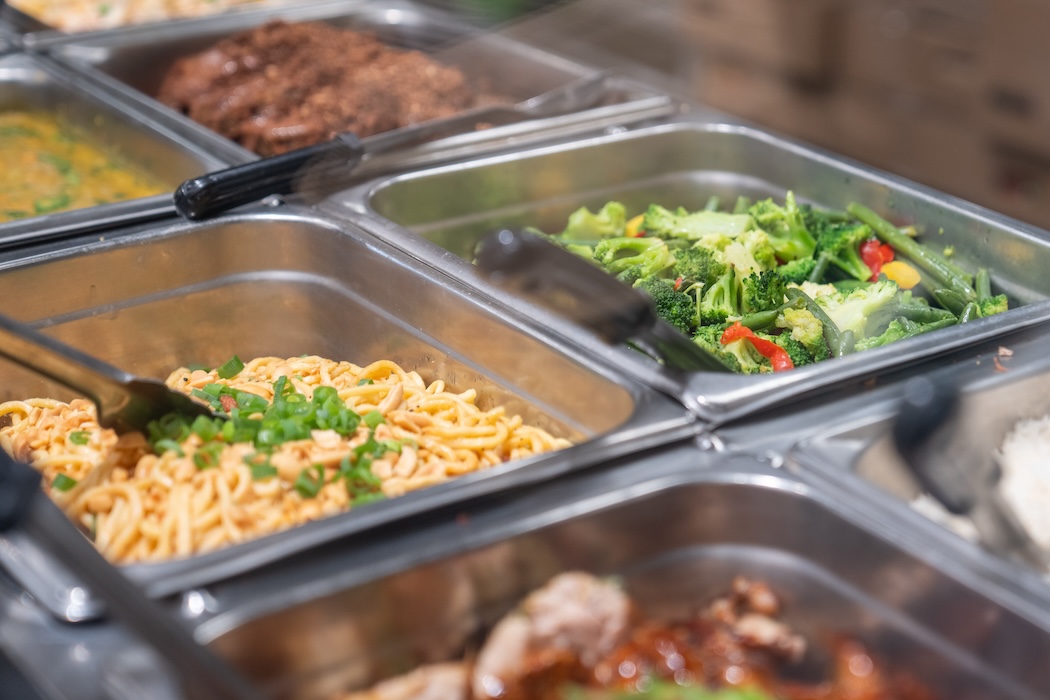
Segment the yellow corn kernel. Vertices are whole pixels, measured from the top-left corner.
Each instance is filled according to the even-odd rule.
[[[641,214],[630,219],[626,224],[625,235],[628,237],[639,237],[639,231],[645,215]]]
[[[916,269],[907,263],[900,261],[891,261],[881,266],[881,273],[886,275],[887,278],[897,283],[898,286],[903,289],[911,289],[919,283],[920,279],[920,274]]]

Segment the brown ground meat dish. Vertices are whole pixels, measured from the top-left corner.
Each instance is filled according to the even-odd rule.
[[[178,60],[165,77],[158,92],[159,100],[264,157],[317,143],[345,130],[363,137],[422,121],[449,116],[475,105],[475,96],[461,70],[437,63],[423,53],[392,48],[369,35],[320,23],[272,23],[231,36],[206,51]]]

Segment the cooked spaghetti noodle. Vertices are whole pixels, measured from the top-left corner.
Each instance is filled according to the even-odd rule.
[[[193,432],[166,450],[152,451],[144,435],[133,433],[119,437],[98,425],[93,404],[81,399],[68,404],[42,398],[0,404],[0,416],[8,416],[11,424],[0,429],[0,446],[42,471],[52,497],[93,536],[96,545],[111,561],[125,563],[158,560],[204,552],[347,510],[355,504],[378,496],[392,497],[505,462],[568,446],[568,442],[509,415],[500,406],[484,412],[475,405],[476,391],[451,392],[441,380],[427,385],[419,375],[386,360],[363,367],[310,356],[287,359],[269,357],[252,360],[227,380],[217,371],[178,369],[167,378],[167,385],[195,395],[207,388],[226,387],[275,403],[275,384],[311,400],[319,387],[332,387],[343,404],[355,413],[355,429],[345,435],[330,429],[312,429],[308,438],[285,441],[263,452],[249,441],[213,442]],[[374,480],[376,493],[357,493],[341,478],[354,458],[368,449],[366,481]]]

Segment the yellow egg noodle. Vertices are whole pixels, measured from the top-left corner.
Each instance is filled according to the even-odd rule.
[[[0,447],[42,471],[50,495],[93,536],[96,546],[112,561],[122,563],[153,561],[205,552],[344,511],[352,506],[351,490],[336,476],[354,449],[369,440],[396,444],[397,450],[378,454],[370,467],[383,496],[392,497],[507,461],[569,446],[568,442],[507,414],[501,406],[484,412],[475,405],[476,391],[450,392],[440,380],[427,385],[417,372],[405,370],[392,361],[377,361],[365,367],[310,356],[285,359],[270,357],[254,359],[232,378],[222,380],[217,371],[177,369],[165,383],[186,393],[221,384],[273,402],[275,383],[282,377],[309,401],[318,386],[333,387],[346,406],[361,416],[382,414],[382,421],[370,428],[363,420],[352,433],[344,436],[333,430],[312,430],[310,438],[285,442],[274,447],[262,477],[252,469],[253,443],[223,444],[209,468],[201,468],[194,456],[203,456],[202,437],[192,433],[176,448],[154,455],[145,436],[135,433],[120,436],[98,425],[93,403],[80,399],[67,404],[45,398],[0,403],[0,419],[11,424],[0,429]],[[316,496],[295,488],[306,469],[308,476],[318,472]]]
[[[213,14],[246,4],[261,4],[262,0],[8,0],[9,5],[60,31],[67,32],[91,31],[140,23]]]

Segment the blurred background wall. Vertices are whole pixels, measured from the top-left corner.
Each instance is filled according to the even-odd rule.
[[[664,85],[693,100],[1050,229],[1050,0],[565,0],[435,0],[458,4],[495,22],[512,21],[502,30],[581,59],[617,68]]]

